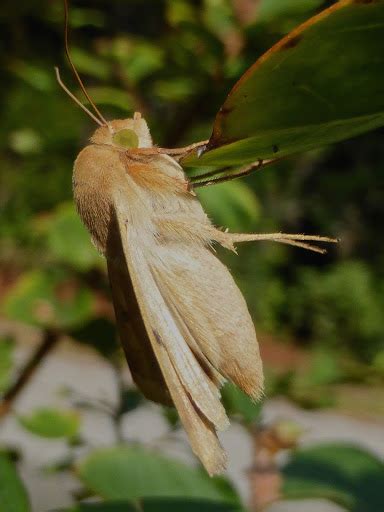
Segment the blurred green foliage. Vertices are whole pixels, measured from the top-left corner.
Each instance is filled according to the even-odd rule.
[[[89,290],[72,278],[71,274],[61,269],[56,268],[47,270],[38,270],[24,273],[4,300],[3,311],[11,318],[23,322],[48,327],[68,328],[86,322],[92,313],[93,296]]]
[[[132,500],[148,497],[169,497],[210,499],[239,505],[239,499],[233,488],[224,478],[207,478],[206,472],[200,469],[189,468],[177,462],[138,446],[117,446],[96,451],[78,464],[77,471],[82,482],[96,494],[111,500]]]
[[[0,451],[0,511],[5,512],[29,512],[30,510],[29,502],[26,491],[23,485],[12,462],[7,455],[7,454]]]
[[[216,502],[209,500],[205,501],[201,500],[184,500],[168,498],[145,498],[140,500],[140,512],[179,512],[181,509],[184,512],[244,512],[243,508],[221,502]],[[121,502],[111,502],[100,504],[96,503],[85,504],[81,504],[73,508],[57,512],[136,512],[138,508],[137,504],[132,504],[129,502]]]
[[[264,243],[239,248],[239,257],[224,255],[237,275],[258,325],[271,332],[289,334],[308,343],[319,343],[348,350],[369,364],[383,347],[384,329],[380,322],[380,311],[384,308],[383,243],[375,234],[384,214],[380,193],[383,183],[384,152],[379,130],[354,140],[290,159],[244,180],[201,190],[200,197],[211,218],[219,225],[236,230],[309,232],[341,237],[340,247],[325,257]],[[153,1],[107,2],[99,0],[91,4],[73,1],[70,14],[73,58],[95,100],[108,118],[124,117],[139,109],[147,117],[156,143],[171,147],[208,137],[214,114],[234,82],[257,57],[291,28],[326,5],[320,0],[305,2],[294,0],[260,2],[258,6],[242,1]],[[4,79],[1,83],[3,101],[1,150],[1,266],[5,272],[49,266],[54,262],[82,274],[103,267],[103,261],[93,248],[71,205],[71,169],[74,158],[93,130],[92,122],[66,96],[54,80],[53,65],[60,65],[65,80],[73,91],[80,94],[63,58],[63,14],[60,2],[41,1],[20,3],[17,19],[10,9],[5,9],[0,19],[6,42],[1,55],[4,65]],[[33,276],[42,284],[45,278]]]
[[[384,220],[384,161],[383,130],[378,130],[353,140],[288,159],[245,179],[198,191],[205,209],[217,225],[240,231],[315,233],[340,237],[342,243],[324,256],[263,242],[238,247],[239,256],[219,250],[220,256],[229,264],[245,295],[259,330],[312,349],[308,365],[295,374],[267,372],[267,386],[271,395],[283,393],[309,408],[330,405],[330,386],[352,378],[364,379],[372,371],[381,383],[384,377],[384,326],[380,319],[384,306],[384,243],[379,234]],[[7,294],[1,308],[9,317],[48,329],[59,329],[81,343],[90,344],[118,370],[117,346],[110,314],[99,305],[108,302],[108,286],[103,259],[97,254],[71,203],[71,169],[75,157],[96,126],[66,96],[55,81],[53,67],[59,65],[65,82],[81,97],[63,56],[63,14],[60,1],[32,0],[2,6],[0,21],[4,44],[0,50],[2,114],[0,146],[1,172],[0,195],[0,282]],[[72,0],[70,15],[73,58],[94,100],[108,119],[128,117],[137,109],[147,118],[156,144],[173,147],[209,138],[214,115],[237,78],[268,48],[294,26],[332,2],[319,0],[263,0],[255,3],[244,0]],[[141,509],[150,512],[162,510],[237,511],[241,509],[228,482],[214,483],[198,471],[164,460],[157,454],[141,454],[142,446],[128,446],[126,452],[112,447],[108,453],[92,453],[80,466],[71,450],[66,468],[76,468],[88,493],[113,499],[132,499],[132,495],[106,494],[100,485],[110,481],[125,488],[143,461],[156,473],[152,480],[167,490],[167,495],[180,496],[181,487],[202,500],[185,502],[143,499]],[[80,418],[67,411],[37,410],[19,421],[29,432],[45,437],[68,437],[68,444],[79,443]],[[0,453],[0,511],[4,489],[8,489],[15,512],[28,510],[27,498],[12,463]],[[260,408],[230,386],[222,393],[228,412],[249,429],[260,417]],[[123,416],[142,406],[142,397],[135,390],[120,388],[118,406],[106,408],[117,427]],[[0,392],[12,383],[13,342],[0,339]],[[352,492],[349,508],[357,512],[362,488],[349,483],[333,491],[335,500]],[[130,503],[82,504],[72,511],[129,511]],[[69,397],[77,409],[107,406]],[[164,410],[171,431],[178,425],[175,413]],[[114,479],[115,455],[123,466]],[[381,478],[381,467],[374,467],[375,478]],[[99,477],[99,471],[110,471],[112,475]],[[133,498],[149,495],[145,489]],[[311,487],[309,494],[321,494]]]
[[[46,408],[41,408],[34,411],[29,415],[19,416],[19,420],[23,427],[31,433],[41,437],[53,439],[64,438],[74,438],[78,433],[80,425],[80,419],[76,411],[64,411]]]
[[[376,457],[354,445],[333,443],[329,444],[319,445],[297,451],[288,462],[283,470],[286,477],[284,488],[285,496],[291,498],[318,497],[327,498],[341,505],[351,512],[375,512],[381,509],[382,503],[382,487],[384,476],[384,464]]]
[[[353,351],[361,359],[369,362],[382,346],[383,341],[381,295],[368,266],[362,262],[350,260],[336,264],[325,273],[314,269],[304,268],[290,294],[293,327],[311,339],[321,342],[325,339],[330,347]]]
[[[222,401],[228,414],[236,418],[244,424],[245,426],[252,427],[260,420],[262,408],[262,402],[255,403],[243,392],[233,384],[226,384],[222,390]]]
[[[206,149],[196,155],[190,154],[181,160],[183,165],[190,166],[240,165],[254,162],[258,159],[276,159],[341,141],[384,125],[384,103],[382,92],[384,85],[384,42],[382,38],[381,26],[384,21],[384,4],[380,1],[373,2],[345,0],[311,18],[274,46],[248,70],[232,89],[214,121],[213,132]],[[357,95],[356,90],[364,90],[365,94]]]

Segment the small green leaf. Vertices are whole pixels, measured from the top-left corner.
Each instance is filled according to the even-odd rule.
[[[9,317],[16,320],[45,327],[63,328],[74,327],[84,322],[93,315],[93,297],[89,290],[83,287],[74,279],[72,275],[60,269],[53,268],[45,271],[34,271],[24,274],[6,296],[2,306],[3,312]]]
[[[52,254],[61,262],[67,263],[71,265],[76,269],[82,271],[87,271],[97,266],[99,267],[103,265],[103,259],[92,244],[89,234],[81,222],[72,202],[61,204],[50,217],[48,221],[47,232],[47,241],[48,247]]]
[[[78,434],[80,426],[80,418],[76,411],[65,411],[47,408],[41,408],[36,410],[28,416],[19,416],[18,419],[22,426],[30,432],[34,434],[42,437],[54,439],[65,438],[73,438]]]
[[[259,420],[262,408],[262,402],[255,403],[243,392],[233,384],[227,384],[222,391],[222,400],[228,414],[237,417],[247,425],[251,425]]]
[[[182,162],[186,167],[240,165],[262,159],[272,159],[315,148],[349,138],[384,125],[384,39],[382,35],[384,23],[384,0],[342,0],[300,26],[265,53],[240,79],[231,91],[216,117],[211,138],[205,152],[198,158],[196,154],[187,156]]]
[[[146,497],[163,497],[202,498],[238,504],[238,498],[228,482],[222,478],[211,478],[202,470],[190,467],[139,447],[120,446],[95,451],[84,460],[78,467],[78,474],[84,485],[92,491],[106,499],[119,500],[133,500]]]
[[[29,512],[30,510],[28,497],[26,491],[22,482],[18,475],[14,466],[5,455],[0,452],[0,512]]]
[[[283,491],[285,496],[291,498],[326,497],[347,507],[351,512],[378,512],[382,507],[383,500],[384,468],[383,462],[368,452],[356,446],[338,443],[315,446],[297,451],[283,469],[285,478]]]

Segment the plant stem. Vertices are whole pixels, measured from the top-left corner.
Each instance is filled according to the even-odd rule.
[[[42,361],[59,340],[60,336],[59,332],[48,329],[46,329],[43,334],[43,338],[41,343],[37,348],[25,365],[20,374],[14,383],[4,394],[0,403],[0,420],[7,415],[10,411],[14,402],[20,393],[32,377]]]

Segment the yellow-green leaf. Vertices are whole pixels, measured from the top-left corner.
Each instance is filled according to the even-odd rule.
[[[222,478],[211,478],[201,470],[184,465],[138,446],[118,446],[116,447],[97,450],[87,457],[78,467],[78,473],[80,478],[89,489],[106,499],[123,500],[132,500],[145,497],[167,497],[202,498],[238,504],[238,498],[227,481]]]
[[[80,426],[80,416],[74,411],[66,411],[49,408],[41,408],[34,411],[29,415],[19,416],[18,419],[22,426],[30,432],[41,437],[54,439],[65,438],[71,438],[75,437],[79,430]]]

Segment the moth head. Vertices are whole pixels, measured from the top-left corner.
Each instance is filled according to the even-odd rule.
[[[64,0],[64,14],[65,18],[64,29],[65,52],[69,63],[75,77],[84,95],[87,99],[94,112],[87,108],[66,86],[61,79],[59,69],[55,67],[56,76],[59,84],[62,88],[76,104],[86,112],[100,127],[96,130],[90,140],[95,144],[111,145],[125,150],[152,147],[152,141],[146,121],[142,118],[140,113],[136,112],[132,118],[121,120],[107,121],[90,96],[80,76],[72,59],[69,46],[69,13],[68,0]]]
[[[97,129],[91,137],[91,141],[95,144],[111,145],[120,149],[130,150],[131,149],[152,147],[152,141],[146,121],[142,118],[140,113],[135,113],[133,118],[111,121]]]

